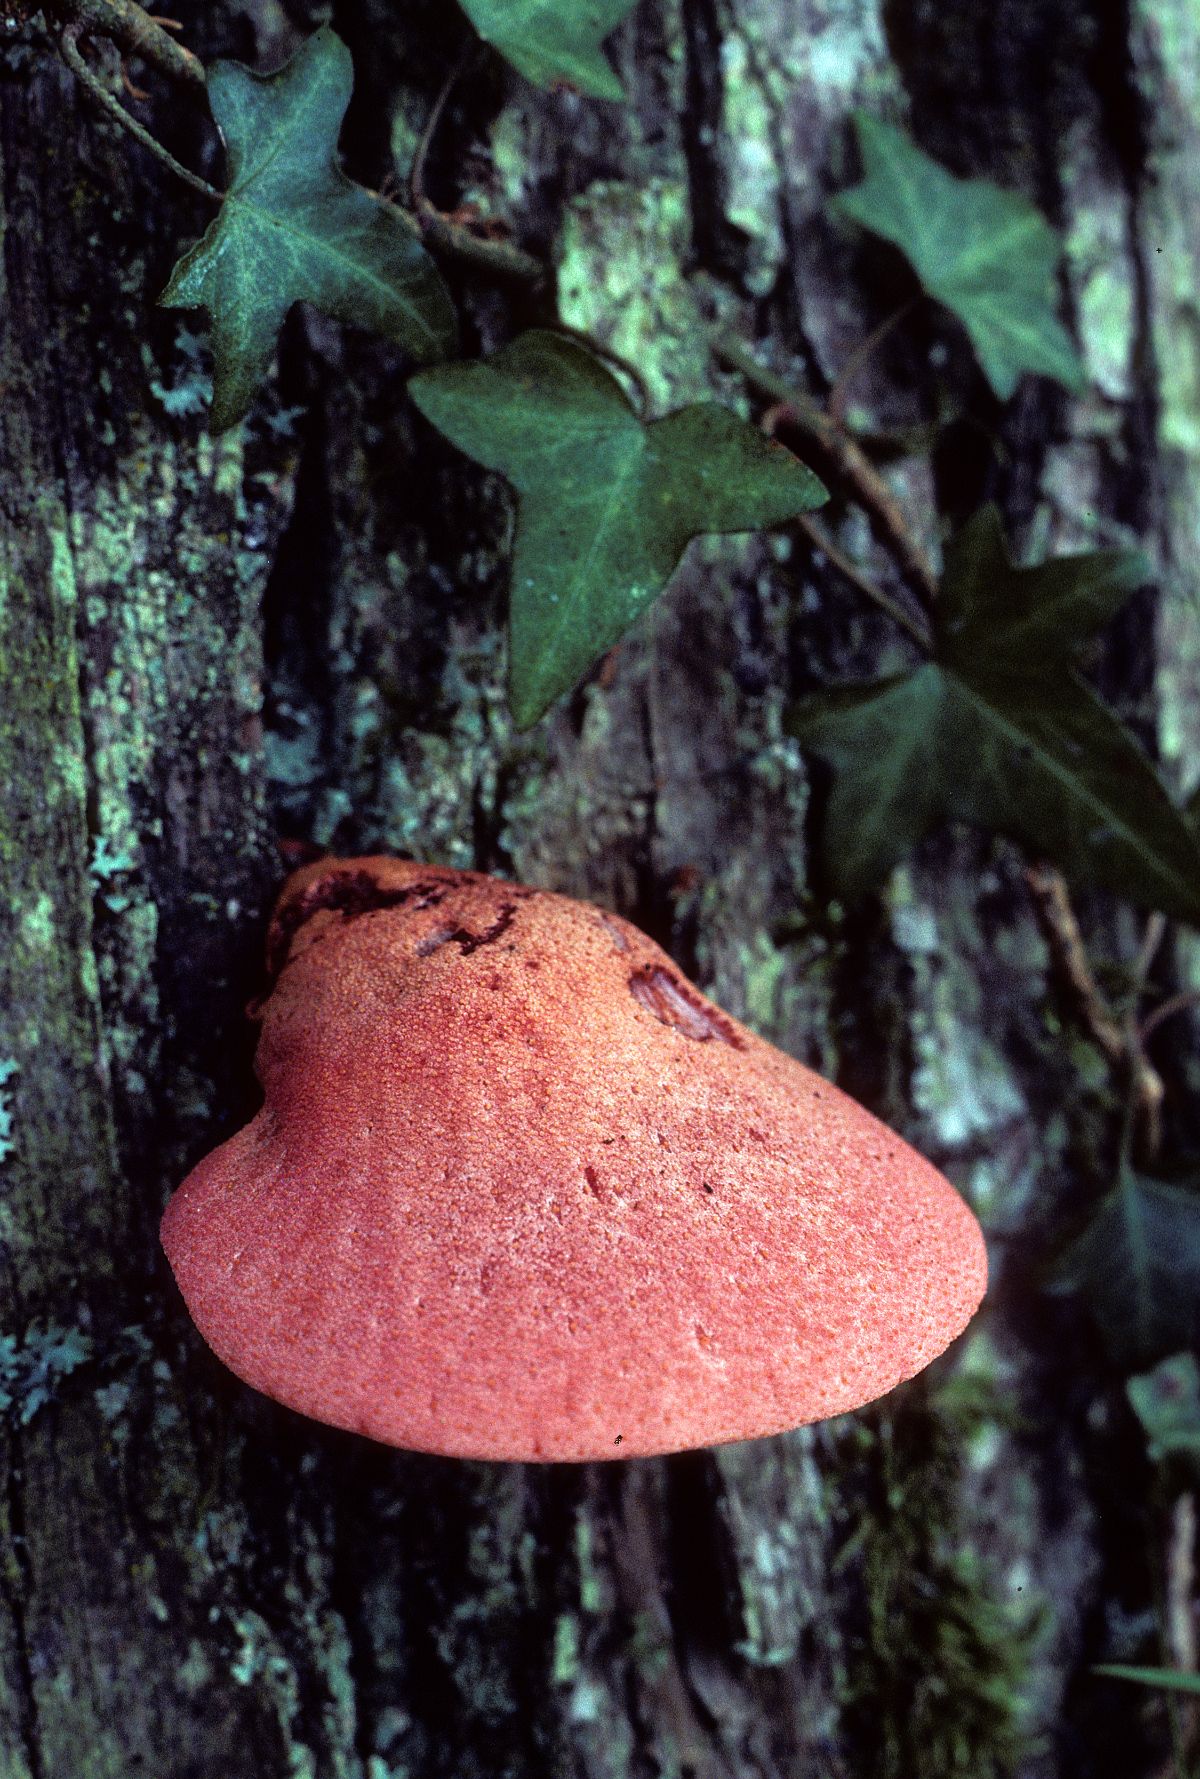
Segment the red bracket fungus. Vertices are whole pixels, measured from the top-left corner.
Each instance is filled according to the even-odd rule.
[[[978,1224],[950,1183],[856,1102],[719,1011],[636,928],[585,903],[473,874],[380,857],[316,862],[288,879],[273,916],[257,1066],[265,1103],[252,1122],[199,1164],[171,1199],[161,1227],[164,1246],[199,1331],[239,1378],[300,1412],[398,1446],[464,1457],[512,1460],[589,1460],[652,1454],[765,1435],[861,1406],[922,1369],[964,1328],[985,1290],[986,1262]]]

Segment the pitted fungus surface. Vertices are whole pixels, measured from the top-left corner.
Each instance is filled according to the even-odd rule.
[[[239,1378],[302,1413],[398,1446],[479,1459],[588,1460],[652,1454],[766,1435],[863,1405],[922,1369],[965,1327],[987,1284],[983,1241],[974,1217],[948,1180],[852,1099],[715,1008],[650,939],[616,916],[575,900],[473,874],[382,857],[315,863],[289,879],[273,917],[257,1064],[265,1101],[253,1122],[200,1163],[169,1202],[161,1238],[199,1331]]]

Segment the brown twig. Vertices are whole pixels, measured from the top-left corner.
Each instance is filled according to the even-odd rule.
[[[860,447],[816,405],[810,397],[761,365],[745,346],[728,336],[713,342],[712,351],[718,361],[739,372],[750,386],[769,396],[786,409],[790,420],[814,439],[879,528],[902,570],[930,604],[936,599],[937,580],[929,560],[913,536],[901,506]]]
[[[1144,1045],[1163,1023],[1180,1013],[1200,1006],[1200,989],[1188,989],[1166,999],[1147,1016],[1138,1029],[1139,1041]]]
[[[1154,1156],[1161,1142],[1161,1113],[1164,1094],[1163,1081],[1145,1055],[1133,1016],[1124,1024],[1116,1017],[1095,978],[1063,875],[1047,864],[1038,862],[1026,868],[1025,876],[1056,970],[1083,1027],[1112,1066],[1127,1075],[1136,1117],[1147,1155]],[[1142,955],[1148,962],[1152,955],[1144,944]]]
[[[548,275],[548,267],[541,260],[508,242],[494,239],[478,234],[462,223],[430,207],[418,216],[377,190],[374,195],[394,212],[410,231],[422,238],[436,250],[483,269],[496,276],[533,286],[543,283]]]
[[[833,424],[840,428],[845,428],[847,398],[850,385],[886,338],[915,308],[921,297],[917,295],[911,298],[885,318],[861,343],[850,355],[842,367],[830,389],[825,410]]]
[[[120,76],[123,89],[127,96],[137,102],[146,102],[150,97],[149,92],[135,84],[129,72],[123,56],[120,60]]]
[[[412,212],[419,230],[437,248],[485,268],[498,275],[534,285],[541,284],[547,276],[547,268],[543,262],[510,243],[478,234],[434,205],[426,193],[424,179],[429,150],[452,90],[476,55],[476,45],[468,46],[449,73],[433,104],[415,151],[409,177],[409,189]],[[403,215],[408,216],[400,206],[393,206]]]
[[[77,22],[64,25],[59,34],[60,51],[67,66],[111,117],[129,134],[171,170],[179,178],[211,201],[222,203],[224,194],[220,190],[182,164],[137,120],[123,106],[88,65],[80,47],[80,40],[88,27]]]
[[[552,331],[576,341],[592,354],[629,378],[638,394],[639,417],[644,419],[652,414],[654,404],[649,386],[644,375],[634,362],[624,356],[610,345],[599,340],[585,330],[576,327],[559,319],[554,321]]]
[[[1120,1064],[1126,1055],[1125,1034],[1095,980],[1079,926],[1062,874],[1045,863],[1037,863],[1026,868],[1025,879],[1034,899],[1039,921],[1060,977],[1086,1031],[1111,1064]]]
[[[1167,929],[1167,918],[1159,911],[1148,916],[1134,969],[1134,980],[1137,998],[1141,997],[1145,990],[1150,971]]]
[[[1185,1489],[1176,1499],[1172,1507],[1167,1558],[1166,1619],[1167,1643],[1172,1666],[1183,1672],[1196,1673],[1199,1657],[1195,1611],[1197,1515],[1195,1494]]]
[[[160,20],[132,0],[47,0],[47,8],[57,25],[63,60],[121,126],[196,191],[217,202],[224,194],[177,161],[113,96],[88,67],[78,46],[82,37],[97,36],[112,40],[125,55],[139,57],[199,96],[206,92],[205,67],[193,53],[172,38],[165,26],[175,27],[175,20]],[[418,215],[376,193],[414,234],[425,239],[436,249],[486,269],[495,275],[535,285],[544,281],[548,270],[541,261],[506,242],[486,239],[428,204]]]
[[[825,529],[810,515],[800,515],[796,522],[814,546],[826,556],[839,573],[908,634],[918,647],[927,652],[932,648],[932,638],[927,625],[912,615],[863,572],[832,540]]]
[[[425,169],[431,145],[451,93],[475,56],[476,46],[469,42],[447,75],[430,111],[415,150],[410,170],[409,181],[410,198],[413,210],[419,217],[427,210],[440,214],[427,196],[424,180]]]
[[[1195,1494],[1185,1489],[1176,1498],[1171,1509],[1166,1558],[1164,1617],[1165,1640],[1171,1667],[1181,1673],[1196,1674],[1199,1656],[1195,1612],[1197,1516]],[[1177,1732],[1184,1761],[1189,1760],[1195,1744],[1197,1727],[1196,1700],[1176,1701],[1178,1711]]]
[[[46,10],[62,30],[74,28],[76,36],[102,36],[114,42],[125,54],[147,61],[168,77],[202,95],[206,88],[204,65],[192,52],[174,39],[158,20],[133,0],[47,0]]]

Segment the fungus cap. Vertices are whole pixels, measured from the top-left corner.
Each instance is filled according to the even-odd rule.
[[[289,878],[273,916],[257,1066],[265,1102],[252,1122],[199,1164],[168,1203],[161,1240],[202,1336],[241,1379],[302,1413],[394,1445],[471,1458],[588,1460],[659,1453],[775,1433],[868,1403],[923,1368],[965,1327],[987,1283],[983,1242],[976,1220],[948,1181],[856,1102],[722,1013],[635,927],[586,903],[473,874],[386,858],[317,862]]]

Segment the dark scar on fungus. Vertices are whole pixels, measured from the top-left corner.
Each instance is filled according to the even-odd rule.
[[[697,1041],[719,1040],[735,1048],[744,1048],[743,1042],[730,1021],[716,1009],[703,1003],[695,992],[659,965],[645,965],[634,971],[629,978],[629,989],[635,1000],[664,1024]]]
[[[462,955],[466,956],[481,948],[498,940],[511,926],[516,910],[515,903],[508,902],[502,905],[497,917],[482,933],[476,934],[461,926],[436,930],[425,937],[415,946],[416,956],[425,957],[447,944],[455,943],[459,945]]]
[[[598,915],[599,924],[605,928],[612,938],[615,946],[619,952],[626,953],[630,950],[630,943],[626,935],[618,923],[603,912]]]
[[[383,889],[368,872],[333,873],[312,884],[276,917],[268,934],[267,972],[272,983],[286,964],[293,940],[301,927],[319,911],[326,910],[341,913],[348,920],[363,914],[410,904],[419,909],[437,906],[444,898],[451,884],[424,881],[399,889]]]

